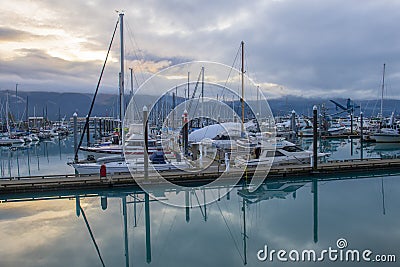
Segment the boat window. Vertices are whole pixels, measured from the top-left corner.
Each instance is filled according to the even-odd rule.
[[[154,147],[158,146],[157,145],[156,141],[148,141],[148,146]]]
[[[267,157],[271,157],[275,156],[275,151],[267,151],[266,156]]]
[[[275,157],[278,157],[285,156],[282,152],[278,151],[275,151]]]
[[[212,139],[214,140],[230,140],[230,136],[228,135],[217,135],[217,136]]]
[[[288,152],[299,152],[303,151],[302,149],[296,146],[285,146],[287,147],[283,147],[282,149]]]

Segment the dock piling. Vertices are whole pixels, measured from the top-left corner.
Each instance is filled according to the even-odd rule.
[[[295,110],[292,110],[291,117],[291,122],[290,126],[292,127],[290,127],[292,132],[296,132],[296,120],[295,116],[296,116]]]
[[[145,193],[145,230],[146,248],[146,262],[149,263],[151,262],[151,239],[150,232],[151,234],[150,227],[150,206],[150,202],[148,193]]]
[[[350,130],[350,135],[353,135],[353,112],[351,112],[350,115],[350,127],[351,125]]]
[[[78,116],[76,112],[73,115],[73,122],[74,134],[73,132],[74,136],[74,152],[75,156],[74,157],[74,161],[77,162],[78,160],[78,156],[77,151],[78,143],[77,130],[78,132],[77,125],[77,116]]]
[[[86,128],[87,132],[87,137],[86,135],[87,139],[87,145],[89,148],[90,144],[90,126],[89,119],[88,114],[86,118],[88,123],[87,124],[87,130]]]
[[[144,106],[143,109],[143,126],[144,144],[144,151],[143,156],[144,154],[144,178],[147,179],[148,179],[148,129],[147,125],[148,115],[148,110],[146,106]]]
[[[189,128],[188,121],[188,112],[185,108],[185,110],[182,116],[183,122],[182,120],[183,126],[183,139],[184,153],[186,157],[188,154],[188,132]]]
[[[360,152],[361,162],[363,159],[363,113],[361,110],[360,115],[360,121],[361,119],[360,124],[360,145],[361,147]]]

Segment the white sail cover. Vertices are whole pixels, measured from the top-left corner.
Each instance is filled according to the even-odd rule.
[[[204,139],[209,138],[209,139],[213,139],[219,135],[220,136],[225,135],[236,136],[240,136],[241,132],[241,123],[229,122],[225,123],[217,124],[207,126],[203,128],[196,130],[189,134],[189,142],[193,143],[194,142],[199,142]]]

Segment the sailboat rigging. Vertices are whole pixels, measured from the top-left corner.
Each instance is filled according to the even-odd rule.
[[[12,138],[11,129],[11,127],[9,123],[9,95],[7,90],[6,102],[5,113],[6,125],[8,133],[9,134],[5,137],[0,138],[0,145],[6,145],[8,146],[16,144],[23,144],[24,142],[24,140],[19,138]]]
[[[81,136],[78,146],[75,152],[74,159],[76,163],[78,159],[78,152],[82,144],[85,132],[89,132],[89,121],[94,105],[99,88],[100,84],[105,68],[109,55],[118,25],[119,21],[119,19],[116,23],[111,40],[109,46],[107,53],[100,75],[96,88],[87,117],[86,118],[84,129]]]
[[[392,113],[391,117],[388,124],[385,125],[385,123],[383,113],[383,101],[385,85],[385,80],[386,64],[383,64],[382,88],[381,91],[381,103],[380,118],[381,120],[380,124],[380,128],[373,134],[372,134],[370,138],[376,142],[381,143],[396,143],[400,142],[400,129],[398,129],[394,122],[394,113]]]
[[[124,14],[119,12],[119,19],[116,24],[109,47],[107,54],[96,89],[86,121],[83,133],[81,136],[78,147],[75,152],[74,162],[68,164],[72,165],[79,174],[88,174],[99,173],[100,167],[104,164],[106,167],[108,173],[116,173],[129,172],[129,166],[138,170],[143,169],[143,158],[135,158],[135,162],[130,165],[130,162],[126,162],[123,153],[123,146],[126,145],[129,151],[126,153],[137,155],[144,155],[143,145],[142,147],[143,139],[142,135],[129,136],[131,137],[125,141],[125,138],[123,121],[125,113],[124,96],[124,53],[123,20]],[[105,146],[93,147],[81,147],[85,132],[88,133],[89,129],[89,121],[105,67],[111,48],[114,39],[118,24],[120,28],[120,58],[119,87],[119,119],[120,123],[119,130],[120,141],[119,144],[113,144]],[[78,162],[78,151],[79,149],[93,153],[103,153],[116,154],[112,156],[99,158],[97,161],[90,160],[86,160],[82,162]],[[165,170],[176,169],[177,167],[171,163],[163,162],[166,164],[157,164],[156,168],[159,170]],[[155,139],[148,140],[149,147],[146,153],[153,154],[157,149],[157,143]]]

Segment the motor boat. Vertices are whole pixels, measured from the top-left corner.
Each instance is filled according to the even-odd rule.
[[[243,166],[255,167],[261,165],[271,166],[274,165],[303,164],[310,164],[313,153],[312,151],[305,150],[296,145],[295,144],[283,139],[278,139],[275,141],[264,141],[260,140],[257,144],[244,144],[238,141],[238,146],[242,147],[248,151],[241,154],[240,149],[238,155],[235,159],[235,165],[240,167]],[[318,153],[318,160],[329,155],[329,153]]]

